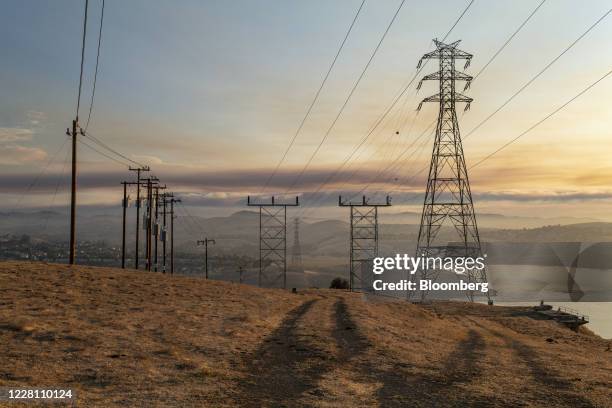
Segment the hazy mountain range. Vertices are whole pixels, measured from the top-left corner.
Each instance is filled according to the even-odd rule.
[[[596,222],[587,219],[567,218],[510,217],[498,214],[482,214],[478,217],[482,241],[491,242],[603,242],[612,241],[612,223]],[[208,218],[192,216],[181,210],[175,220],[175,234],[177,246],[185,250],[196,250],[194,241],[205,236],[219,240],[215,249],[222,252],[227,251],[256,255],[258,247],[259,213],[252,211],[238,211],[229,216]],[[11,211],[0,213],[0,230],[4,234],[26,234],[36,239],[66,241],[68,237],[68,214],[52,211],[39,211],[31,212]],[[316,221],[308,218],[301,223],[300,238],[303,253],[321,256],[345,256],[348,251],[349,226],[347,221],[334,219]],[[93,241],[102,240],[114,245],[121,243],[121,209],[86,209],[79,212],[78,225],[78,235],[80,239]],[[418,234],[418,213],[404,213],[380,216],[380,243],[382,252],[412,251]],[[129,214],[127,224],[128,242],[133,242],[135,219],[134,214]],[[293,241],[293,222],[287,222],[289,248]],[[450,240],[454,239],[450,229],[440,232]],[[292,221],[289,213],[288,220]]]

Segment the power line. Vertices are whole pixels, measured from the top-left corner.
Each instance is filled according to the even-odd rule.
[[[286,157],[302,129],[312,110],[317,101],[322,90],[328,79],[345,44],[363,7],[366,0],[362,0],[360,5],[336,54],[327,72],[305,114],[301,122],[291,140],[283,155],[274,170],[268,178],[262,190],[262,194],[265,191],[272,179],[277,173],[280,167],[286,158]]]
[[[474,0],[471,0],[469,3],[457,19],[448,31],[443,38],[442,42],[447,38],[454,29],[470,8],[474,2]]]
[[[351,98],[365,74],[392,26],[405,2],[405,0],[402,0],[400,4],[387,27],[369,59],[361,73],[348,95],[335,118],[323,137],[315,150],[310,157],[306,164],[296,178],[287,192],[290,192],[295,186],[301,178],[326,140],[340,118]]]
[[[480,160],[476,163],[470,167],[470,169],[479,165],[490,158],[516,141],[528,133],[551,117],[563,109],[568,105],[577,99],[611,74],[612,74],[612,69],[596,81],[591,84],[569,100],[537,122],[526,130],[494,151]]]
[[[85,50],[87,27],[88,1],[88,0],[86,0],[85,5],[84,19],[82,41],[81,61],[80,66],[80,75],[79,79],[78,92],[76,113],[76,117],[78,118],[80,106],[81,93],[82,89],[83,76],[85,56]]]
[[[92,150],[105,157],[123,166],[127,167],[131,166],[129,164],[124,162],[109,155],[100,150],[84,141],[83,139],[78,139],[78,142],[86,146]]]
[[[198,228],[182,219],[177,216],[177,220],[179,220],[184,226],[185,230],[187,230],[189,234],[196,238],[202,234],[204,230],[200,231],[199,232]],[[188,218],[191,218],[190,214],[186,211],[186,210],[184,205],[181,205],[176,207],[177,211],[182,211],[184,215],[182,216]],[[192,218],[192,222],[192,223],[195,222]],[[179,202],[180,205],[183,202]]]
[[[365,143],[370,137],[404,95],[427,64],[429,60],[425,60],[425,63],[420,66],[416,71],[414,75],[403,88],[400,88],[400,91],[384,112],[381,117],[379,117],[363,139],[359,143],[335,171],[323,181],[315,191],[315,194],[321,191],[346,165]],[[445,41],[468,11],[474,2],[474,0],[471,0],[462,11],[453,24],[443,37],[442,41]],[[307,210],[305,208],[300,210],[299,216],[305,214]],[[314,206],[315,206],[324,198],[315,199]],[[347,181],[343,184],[346,185]]]
[[[401,162],[403,156],[410,151],[411,148],[424,136],[429,132],[429,134],[424,140],[424,142],[421,146],[418,151],[421,152],[424,148],[426,144],[435,133],[436,129],[434,126],[437,121],[435,120],[427,126],[427,127],[410,145],[403,150],[401,154],[397,156],[397,158],[386,167],[379,171],[376,175],[361,191],[367,190],[370,186],[378,181],[382,175],[389,171],[392,171],[394,168],[398,170],[404,165]],[[413,150],[412,152],[405,160],[411,159],[418,150]]]
[[[428,138],[424,139],[424,141],[418,149],[418,151],[413,152],[407,159],[407,160],[411,158],[416,152],[416,158],[411,164],[409,168],[406,172],[411,171],[415,164],[425,151],[425,149],[429,143],[435,136],[435,131],[433,131]],[[399,178],[394,182],[395,187],[386,194],[390,195],[399,189],[402,182]],[[413,181],[421,172],[418,172],[403,180],[403,184],[407,184]],[[405,163],[398,167],[398,171],[402,167]]]
[[[608,15],[612,12],[612,9],[610,9],[583,33],[565,49],[546,66],[526,83],[525,85],[516,92],[497,109],[463,137],[462,138],[463,141],[469,137],[472,134],[487,121],[490,119],[535,80],[576,44]],[[424,165],[414,176],[415,177],[421,173],[429,167]],[[496,152],[492,153],[495,154]]]
[[[63,150],[67,143],[68,139],[64,139],[64,141],[61,145],[59,149],[54,153],[50,159],[42,169],[27,187],[22,193],[17,201],[16,207],[19,208],[23,199],[31,190],[37,183],[41,176],[46,172],[49,167],[54,161],[58,154]]]
[[[86,137],[95,143],[104,148],[112,153],[133,164],[140,167],[148,167],[141,163],[134,160],[114,149],[93,135],[89,132],[82,131],[82,135]]]
[[[367,185],[363,187],[357,192],[351,194],[348,199],[349,201],[354,197],[359,195],[366,191],[369,187],[377,181],[381,175],[390,170],[398,164],[403,156],[425,135],[436,122],[435,120],[427,126],[427,127],[417,138],[413,140],[411,144],[403,150],[401,154],[391,163],[386,167],[380,170],[371,181],[369,181]],[[306,216],[308,211],[312,211],[313,205],[309,209],[301,210],[297,216]],[[355,176],[356,172],[353,172],[344,183],[343,185],[347,185],[349,180]],[[418,151],[422,152],[429,138],[427,138]],[[324,185],[322,185],[314,191],[314,194],[319,193]],[[407,160],[411,158],[418,150],[414,150],[406,159]],[[320,203],[323,198],[316,199],[315,205]],[[436,133],[434,128],[434,131],[429,135],[431,136]],[[401,165],[397,167],[399,169]]]
[[[610,9],[602,16],[584,32],[567,47],[534,76],[517,91],[513,94],[494,111],[466,134],[463,138],[464,140],[471,135],[512,101],[517,96],[530,85],[554,64],[558,60],[572,48],[593,29],[606,17],[612,12],[612,9]]]
[[[182,202],[180,202],[180,205],[184,211],[186,215],[190,218],[193,223],[199,227],[204,233],[205,229],[196,217],[193,216],[188,210],[186,205]]]
[[[350,200],[357,195],[361,194],[365,191],[373,184],[377,182],[382,175],[396,167],[399,169],[401,166],[400,161],[405,154],[410,151],[410,150],[421,138],[427,134],[437,121],[434,120],[423,130],[421,134],[412,141],[397,157],[386,166],[378,171],[373,178],[369,181],[367,185],[362,188],[357,192],[352,194],[348,199]],[[416,152],[415,149],[406,159],[406,160],[410,159]],[[349,177],[347,181],[351,179],[357,172],[353,172]],[[435,134],[435,127],[434,132]]]
[[[473,76],[473,80],[474,80],[483,73],[486,69],[497,57],[505,48],[530,20],[547,0],[542,0],[528,16],[510,36],[504,43],[478,72],[477,74]]]
[[[400,91],[384,112],[369,130],[367,134],[353,150],[351,153],[335,171],[316,189],[315,193],[318,192],[334,178],[352,158],[354,155],[369,138],[383,121],[389,113],[407,91],[420,73],[425,67],[429,60],[425,60],[425,63],[418,68],[414,75],[403,88],[400,88]],[[475,0],[471,0],[466,6],[442,39],[443,42],[451,33],[473,4]],[[305,211],[304,209],[299,211]]]
[[[486,68],[493,62],[512,40],[522,29],[531,19],[541,7],[547,0],[542,0],[521,24],[517,28],[510,36],[501,46],[487,62],[473,78],[475,79],[484,72]],[[467,11],[473,2],[471,1],[452,27],[446,35],[442,41],[447,38],[452,30]],[[416,119],[416,114],[412,122],[414,125],[414,119]],[[415,76],[415,79],[418,74],[418,72]],[[427,62],[428,60],[424,61]]]
[[[54,192],[53,197],[50,203],[49,208],[51,210],[54,204],[61,184],[64,180],[64,176],[65,170],[69,161],[70,150],[67,150],[63,164]],[[48,224],[50,214],[48,212],[47,214],[41,231],[46,231]]]
[[[105,0],[102,0],[101,14],[99,28],[99,33],[97,51],[95,70],[94,77],[92,93],[87,121],[85,127],[85,131],[87,131],[90,122],[94,101],[96,86],[98,70],[100,53],[102,34],[104,14]]]
[[[472,77],[475,79],[481,75],[488,67],[500,54],[514,38],[532,18],[547,0],[542,0],[521,23],[502,45],[498,49],[485,64],[478,72],[477,74]],[[421,170],[415,174],[415,176],[421,173],[424,170]],[[386,168],[389,169],[392,165]],[[391,192],[387,193],[391,195]]]

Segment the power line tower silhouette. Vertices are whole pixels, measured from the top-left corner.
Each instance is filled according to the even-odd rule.
[[[350,240],[349,289],[352,291],[364,290],[369,291],[372,287],[372,260],[378,256],[378,240],[379,236],[378,227],[378,208],[391,206],[391,201],[388,195],[384,203],[370,203],[364,195],[361,201],[357,202],[343,201],[341,196],[339,196],[339,207],[350,207]]]
[[[301,247],[299,235],[300,219],[299,217],[294,217],[294,237],[293,244],[291,252],[291,270],[295,272],[304,272],[304,267],[303,267]]]
[[[268,287],[278,287],[282,278],[282,287],[286,289],[286,278],[287,266],[286,255],[287,251],[286,236],[287,207],[299,206],[299,199],[296,195],[295,203],[277,203],[273,195],[270,202],[262,203],[252,203],[249,195],[247,198],[247,206],[254,206],[259,207],[259,268],[258,285]]]
[[[416,110],[420,110],[424,102],[439,102],[439,113],[421,220],[418,237],[417,256],[449,258],[482,256],[482,251],[459,128],[455,107],[456,102],[466,102],[465,110],[468,110],[473,99],[456,92],[455,81],[460,80],[470,82],[473,77],[455,70],[456,60],[465,60],[465,69],[469,66],[472,55],[457,48],[459,41],[448,44],[435,40],[436,50],[424,55],[419,62],[417,69],[425,59],[439,59],[439,71],[423,77],[417,88],[426,80],[435,80],[439,82],[439,93],[423,99]],[[469,282],[487,282],[485,269],[470,268],[464,273]],[[424,267],[418,272],[421,279],[438,280],[440,269]],[[440,230],[449,225],[457,240],[443,241],[439,235]],[[473,302],[473,293],[469,291],[465,293],[469,300]],[[421,300],[425,299],[427,293],[421,290]]]

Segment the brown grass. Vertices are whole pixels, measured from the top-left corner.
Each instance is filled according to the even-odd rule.
[[[352,406],[608,406],[611,400],[612,368],[608,342],[586,331],[576,333],[552,323],[515,316],[517,309],[453,303],[425,307],[331,290],[306,291],[298,294],[214,281],[127,270],[28,263],[7,262],[0,266],[0,386],[65,386],[77,390],[80,406]]]

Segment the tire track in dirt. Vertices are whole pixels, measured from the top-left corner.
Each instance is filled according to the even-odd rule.
[[[384,369],[382,364],[373,364],[370,360],[354,358],[366,353],[372,346],[366,338],[360,334],[356,324],[349,314],[345,300],[339,299],[335,306],[336,327],[334,335],[339,351],[339,361],[353,363],[364,380],[375,381],[382,384],[377,391],[376,399],[380,406],[389,407],[403,407],[408,404],[415,406],[461,407],[465,406],[478,407],[497,407],[512,406],[503,401],[493,397],[468,394],[465,389],[459,388],[459,385],[468,383],[483,373],[479,365],[480,358],[486,347],[483,337],[475,330],[468,330],[468,337],[459,343],[453,352],[447,357],[439,371],[440,374],[415,376],[406,371],[406,364],[393,362],[390,369]]]
[[[560,377],[558,373],[545,366],[538,357],[537,353],[532,347],[521,341],[515,338],[509,337],[498,331],[487,327],[483,325],[474,319],[469,318],[470,322],[494,336],[502,340],[505,344],[525,365],[528,369],[534,382],[538,384],[542,387],[542,403],[548,406],[555,406],[551,400],[550,389],[555,390],[554,396],[560,399],[561,406],[592,408],[596,407],[590,401],[574,392],[572,383]]]
[[[259,348],[250,356],[247,365],[248,379],[240,384],[240,389],[237,397],[241,406],[251,406],[255,407],[266,406],[306,406],[298,400],[305,394],[320,395],[318,384],[321,377],[333,367],[333,363],[327,350],[315,344],[314,339],[308,339],[314,337],[321,328],[312,326],[306,319],[314,317],[306,315],[317,312],[313,309],[314,305],[325,307],[325,298],[308,301],[289,312],[278,328],[267,337]]]

